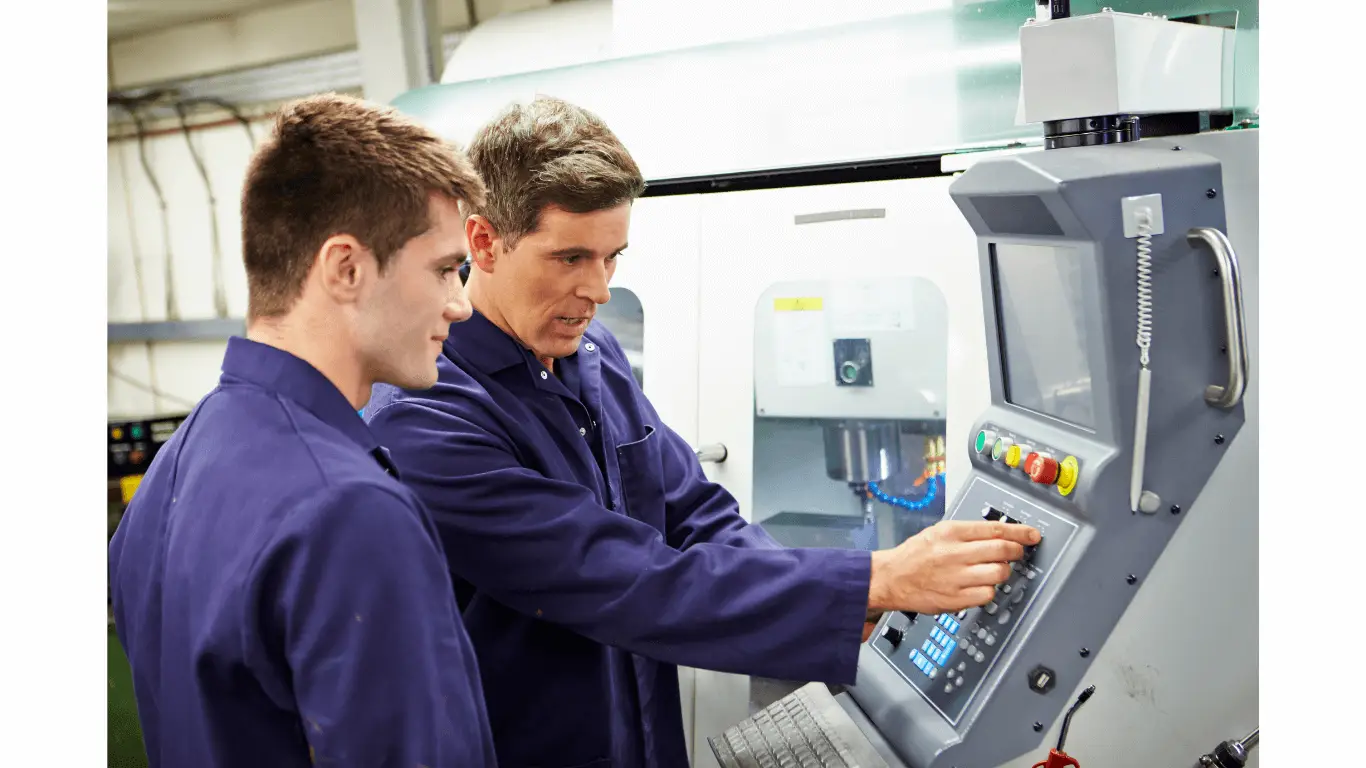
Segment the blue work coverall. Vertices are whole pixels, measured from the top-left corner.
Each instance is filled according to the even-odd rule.
[[[219,386],[203,399],[159,453],[139,487],[109,546],[110,589],[118,634],[128,656],[151,766],[210,768],[317,766],[492,766],[496,763],[473,650],[460,621],[439,537],[418,499],[394,477],[391,460],[342,393],[312,366],[282,350],[235,337],[229,341]]]
[[[618,341],[598,322],[591,323],[577,353],[548,371],[527,350],[478,313],[451,331],[438,364],[439,382],[432,390],[414,393],[378,385],[364,415],[432,514],[446,549],[464,619],[477,653],[499,761],[506,768],[673,768],[687,765],[676,665],[794,680],[853,683],[868,597],[871,555],[866,551],[785,549],[740,517],[734,497],[706,479],[692,449],[661,421],[637,384]]]

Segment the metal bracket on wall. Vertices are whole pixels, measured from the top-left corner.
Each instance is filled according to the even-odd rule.
[[[185,321],[118,323],[108,323],[108,344],[154,342],[195,341],[223,341],[234,335],[242,335],[245,331],[245,320],[240,318],[225,318]]]

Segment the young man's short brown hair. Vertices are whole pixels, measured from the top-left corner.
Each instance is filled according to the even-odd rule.
[[[585,213],[612,208],[642,196],[647,184],[631,155],[600,118],[586,110],[554,97],[538,97],[528,105],[513,105],[479,131],[469,148],[469,157],[488,188],[487,203],[471,211],[486,217],[503,240],[513,246],[520,237],[536,230],[541,210],[549,204],[573,213]]]
[[[346,96],[329,93],[292,102],[278,113],[272,136],[255,152],[248,169],[242,197],[243,254],[249,287],[249,318],[277,317],[287,312],[298,298],[319,250],[329,237],[348,233],[374,252],[382,271],[404,243],[430,229],[429,209],[430,195],[439,192],[474,208],[484,203],[484,186],[466,157],[455,147],[394,111]]]

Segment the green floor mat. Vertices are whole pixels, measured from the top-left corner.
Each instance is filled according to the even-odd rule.
[[[109,629],[108,654],[108,768],[147,768],[148,764],[137,714],[130,668],[112,625]]]

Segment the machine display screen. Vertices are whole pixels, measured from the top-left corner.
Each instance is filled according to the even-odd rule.
[[[1097,331],[1095,318],[1090,318],[1084,305],[1083,258],[1081,251],[1067,247],[1003,242],[992,245],[992,264],[1006,401],[1089,430],[1094,428],[1095,411],[1092,388],[1092,374],[1086,351],[1088,335]]]

